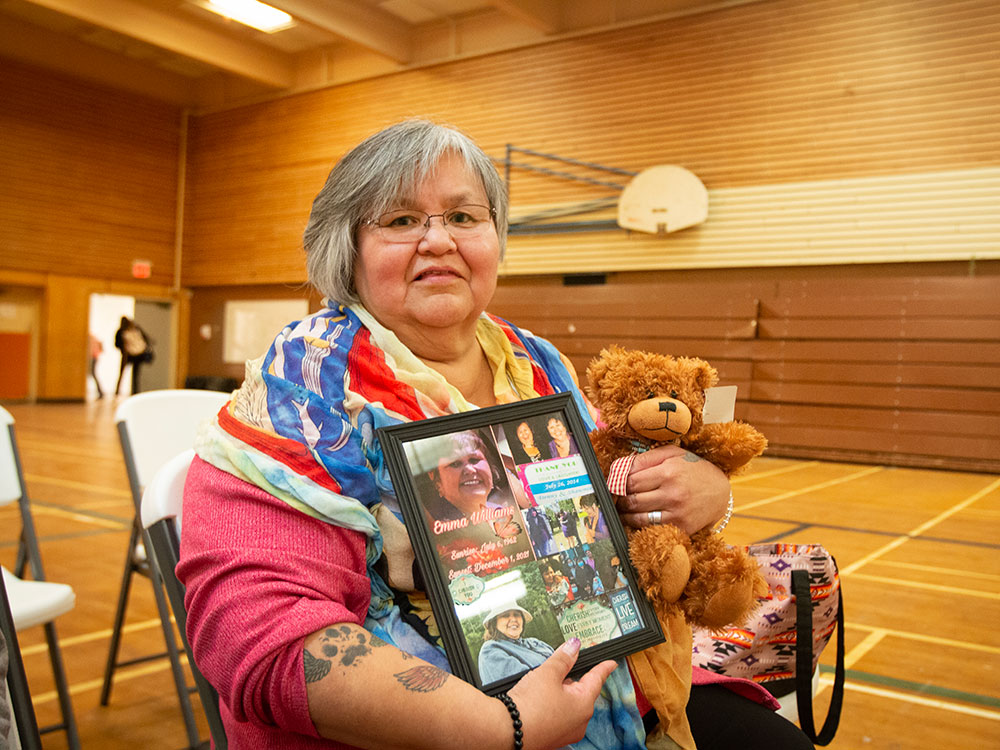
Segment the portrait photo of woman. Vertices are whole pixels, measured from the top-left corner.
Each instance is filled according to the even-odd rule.
[[[601,513],[596,497],[592,494],[584,497],[574,499],[574,504],[578,507],[579,515],[582,525],[582,543],[591,544],[600,539],[607,538],[608,534],[607,525]]]
[[[550,605],[554,607],[560,606],[574,600],[573,586],[570,580],[563,572],[561,566],[556,563],[550,561],[542,564],[541,569],[544,582]]]
[[[504,423],[501,427],[515,464],[519,466],[546,460],[551,457],[548,445],[549,436],[544,427],[544,421],[537,417]]]
[[[579,450],[574,438],[569,432],[563,420],[558,416],[551,416],[547,422],[547,430],[551,438],[548,444],[549,452],[552,458],[562,457],[562,458],[578,454]]]
[[[477,430],[469,430],[417,441],[407,447],[414,476],[424,475],[422,484],[426,487],[428,483],[433,490],[422,494],[423,506],[431,519],[442,521],[467,518],[474,524],[502,514],[509,519],[517,515],[514,497],[495,447],[487,442]]]
[[[542,664],[554,651],[553,647],[541,639],[524,636],[525,626],[534,619],[529,611],[517,604],[494,608],[483,617],[484,641],[478,660],[480,676],[485,685],[507,677],[525,672]]]
[[[523,515],[532,545],[538,558],[550,555],[557,551],[551,526],[548,519],[543,510],[537,507],[533,507],[524,511]]]
[[[484,575],[508,569],[516,559],[535,559],[518,504],[495,444],[477,430],[467,430],[415,441],[407,445],[408,459],[428,525],[443,569],[448,572]]]

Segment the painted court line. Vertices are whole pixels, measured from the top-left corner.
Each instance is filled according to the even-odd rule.
[[[994,600],[1000,600],[1000,593],[990,592],[922,582],[854,572],[852,576],[852,580],[860,579],[893,585],[945,593],[949,593]]]
[[[163,663],[134,668],[116,670],[114,680],[116,685],[123,681],[135,679],[166,670],[171,668],[170,662],[163,658]],[[103,688],[103,677],[99,678],[73,684],[69,688],[69,693],[74,696],[92,690]],[[32,697],[32,702],[37,705],[59,699],[56,691],[52,690]],[[180,660],[183,666],[187,664],[187,655],[181,651]]]
[[[70,647],[91,642],[97,640],[110,639],[112,632],[111,628],[101,630],[70,637],[59,637],[59,643],[63,650]],[[157,618],[123,626],[122,633],[129,633],[154,627],[159,627],[161,621]],[[47,645],[45,642],[21,648],[22,655],[27,656],[47,652]]]
[[[785,474],[819,465],[820,461],[806,461],[799,464],[793,465],[762,471],[733,478],[729,481],[734,484],[744,483],[755,480]]]
[[[946,701],[952,701],[965,705],[974,705],[993,710],[1000,709],[1000,698],[991,695],[987,695],[934,685],[924,682],[896,678],[885,675],[874,674],[854,669],[847,669],[844,674],[847,678],[863,684],[882,687],[930,697]],[[833,673],[833,669],[825,666],[822,671],[829,675]]]
[[[868,476],[875,473],[885,471],[885,467],[877,466],[867,468],[839,478],[790,491],[759,500],[736,506],[736,512],[741,512],[773,503],[782,500],[802,495],[824,489]]]
[[[850,668],[883,640],[887,635],[886,630],[874,630],[867,635],[861,642],[847,653],[844,660],[845,668]]]
[[[954,577],[967,578],[974,578],[993,581],[1000,581],[1000,575],[977,571],[961,569],[954,569],[928,565],[912,563],[884,560],[879,560],[878,565],[889,566],[906,569],[937,573]]]
[[[906,542],[918,536],[959,512],[988,494],[1000,488],[1000,478],[979,491],[945,511],[915,528],[903,536],[898,537],[880,548],[872,552],[839,571],[842,576],[851,575],[868,563],[896,549]]]
[[[26,482],[48,485],[68,489],[79,490],[96,494],[108,496],[107,495],[131,499],[131,493],[127,490],[118,489],[102,485],[87,483],[78,481],[32,474],[25,474],[25,478]]]
[[[844,684],[845,690],[851,690],[890,699],[953,712],[996,721],[1000,721],[1000,712],[966,705],[878,687],[846,679]],[[822,674],[820,680],[821,689],[827,688],[833,684],[833,678]]]
[[[105,528],[117,530],[128,529],[130,524],[130,520],[124,520],[116,521],[89,514],[85,514],[54,507],[35,504],[33,502],[32,507],[32,511],[36,516],[43,515],[54,516],[72,519],[72,520]]]
[[[849,629],[857,629],[873,633],[879,632],[889,636],[941,646],[965,649],[1000,655],[1000,647],[976,642],[962,641],[907,631],[872,626],[848,622],[844,626]]]

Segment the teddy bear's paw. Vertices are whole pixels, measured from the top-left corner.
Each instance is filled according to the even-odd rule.
[[[704,611],[696,618],[699,624],[710,629],[720,629],[741,622],[753,608],[756,599],[753,579],[745,581],[739,581],[720,588],[705,602]]]
[[[688,583],[692,570],[687,537],[678,529],[669,525],[646,527],[630,535],[630,554],[638,574],[640,584],[654,604],[671,604],[679,599]]]
[[[678,600],[683,592],[689,580],[691,573],[691,563],[690,558],[685,548],[679,545],[674,552],[665,561],[657,576],[657,584],[660,595],[665,601],[674,602]]]

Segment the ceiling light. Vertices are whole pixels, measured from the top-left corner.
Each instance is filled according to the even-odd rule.
[[[203,5],[206,9],[261,31],[269,33],[279,31],[294,25],[293,17],[278,9],[257,0],[208,0]]]

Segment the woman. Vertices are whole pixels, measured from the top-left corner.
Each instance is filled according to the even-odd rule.
[[[483,515],[483,511],[510,508],[513,513],[513,505],[496,486],[497,476],[487,457],[487,450],[480,436],[473,432],[458,432],[436,439],[431,446],[418,445],[414,450],[424,450],[419,458],[430,465],[428,475],[441,501],[428,504],[427,509],[433,519],[452,519],[467,516]]]
[[[530,540],[534,548],[536,558],[541,558],[556,553],[556,549],[551,526],[543,510],[538,507],[531,507],[525,511],[524,516]]]
[[[621,562],[618,556],[614,555],[610,560],[611,569],[606,579],[611,582],[605,584],[613,589],[618,589],[626,587],[628,582],[624,574],[621,569]]]
[[[187,630],[198,666],[219,691],[230,747],[328,748],[342,746],[428,748],[511,748],[511,718],[505,705],[451,676],[426,598],[414,583],[413,555],[374,428],[567,390],[585,413],[586,405],[569,365],[549,343],[483,312],[494,291],[507,229],[505,188],[489,158],[467,136],[421,120],[387,127],[343,156],[315,200],[304,238],[310,281],[328,297],[324,309],[284,329],[261,359],[248,363],[246,379],[229,406],[200,437],[186,485],[181,560],[177,572],[187,589]],[[580,644],[572,639],[510,689],[528,747],[642,748],[644,732],[627,667],[604,661],[575,682],[565,681]],[[640,527],[660,516],[692,533],[723,517],[729,482],[707,462],[688,463],[682,450],[667,446],[636,457],[620,508],[625,523]]]
[[[584,528],[583,541],[586,544],[592,544],[599,538],[606,538],[608,535],[606,523],[602,516],[595,497],[591,495],[580,501],[580,513]]]
[[[578,519],[575,510],[566,509],[562,509],[558,514],[560,529],[566,542],[566,548],[570,549],[577,546],[580,542],[578,536]]]
[[[504,484],[502,470],[492,466],[487,456],[489,452],[481,436],[475,430],[452,434],[411,444],[410,467],[431,466],[426,478],[434,489],[422,495],[430,529],[443,565],[448,573],[474,573],[476,569],[495,573],[507,569],[512,560],[530,557],[530,541],[523,531],[520,514],[514,500]]]
[[[549,601],[553,607],[560,606],[571,601],[575,598],[569,578],[560,571],[556,569],[552,563],[548,563],[542,566],[542,575]]]
[[[527,422],[520,422],[516,428],[516,433],[521,449],[527,458],[529,462],[535,462],[543,460],[543,456],[540,450],[535,444],[535,438],[533,432]]]
[[[525,608],[515,605],[511,607],[501,607],[490,611],[484,618],[484,642],[478,658],[480,678],[485,685],[539,666],[554,653],[553,647],[540,639],[523,637],[524,626],[532,620],[532,616]]]
[[[88,361],[90,374],[95,384],[97,392],[97,399],[103,399],[103,391],[96,371],[98,360],[103,351],[103,343],[91,333],[89,335],[89,354]]]
[[[431,498],[425,506],[432,522],[466,518],[474,525],[488,523],[498,537],[512,538],[522,531],[517,508],[521,505],[515,487],[520,488],[518,480],[505,471],[505,467],[490,465],[489,452],[481,436],[475,430],[451,434],[433,441],[434,460],[428,476],[436,491],[437,499]]]
[[[557,417],[551,417],[547,423],[547,428],[552,439],[549,443],[549,451],[553,458],[578,454],[579,451],[572,435],[570,435],[561,419]]]

